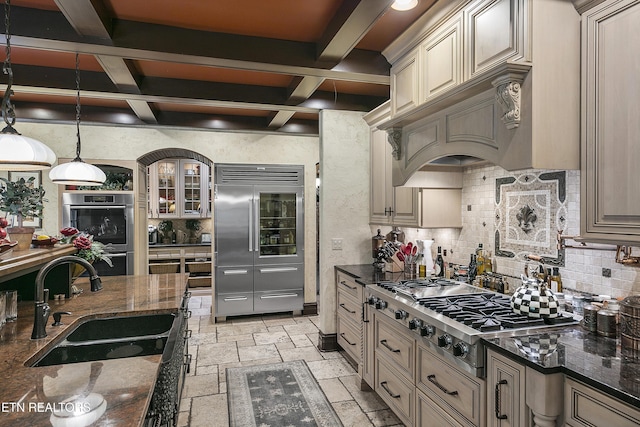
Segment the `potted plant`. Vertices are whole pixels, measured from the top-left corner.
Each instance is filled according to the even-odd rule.
[[[162,220],[158,225],[158,229],[162,235],[162,240],[164,244],[168,244],[171,243],[171,235],[174,229],[173,226],[173,222],[170,220]]]
[[[186,227],[189,231],[189,243],[194,245],[197,241],[197,232],[201,229],[201,225],[199,220],[197,219],[187,219],[186,222]]]
[[[29,249],[35,229],[34,227],[23,227],[24,218],[41,218],[44,207],[43,203],[45,191],[41,185],[37,187],[35,185],[35,176],[25,180],[23,177],[16,181],[11,181],[5,178],[0,178],[3,184],[0,189],[0,210],[15,216],[18,224],[6,229],[10,236],[18,241],[17,250],[23,250]]]

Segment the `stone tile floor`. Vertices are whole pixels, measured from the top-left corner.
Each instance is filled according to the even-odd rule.
[[[321,352],[317,349],[318,335],[318,316],[294,316],[287,314],[233,317],[222,323],[212,324],[210,316],[211,296],[195,290],[189,304],[192,316],[188,323],[193,335],[189,342],[189,351],[193,356],[190,372],[187,377],[183,392],[178,423],[179,427],[225,427],[229,425],[226,389],[225,368],[230,367],[247,366],[301,359],[305,360],[345,427],[388,426],[403,426],[383,401],[373,392],[361,391],[357,385],[357,373],[339,352]]]

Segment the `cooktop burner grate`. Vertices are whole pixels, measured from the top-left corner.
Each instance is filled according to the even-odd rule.
[[[557,325],[576,322],[572,316],[561,315],[556,318],[545,319],[541,318],[530,318],[525,315],[513,312],[510,305],[510,298],[504,295],[489,293],[480,294],[443,296],[423,298],[418,300],[419,304],[482,332],[497,331],[504,329],[511,329],[549,325]]]

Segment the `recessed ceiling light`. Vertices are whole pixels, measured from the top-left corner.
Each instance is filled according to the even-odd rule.
[[[395,0],[391,7],[395,10],[402,11],[404,11],[412,9],[417,6],[418,2],[418,0]]]

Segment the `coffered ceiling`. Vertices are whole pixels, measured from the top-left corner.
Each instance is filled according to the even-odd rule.
[[[415,9],[401,12],[390,8],[391,0],[12,0],[10,17],[11,57],[14,80],[12,99],[18,120],[71,121],[75,120],[75,53],[79,52],[82,122],[278,132],[294,134],[317,134],[320,109],[369,111],[389,99],[389,64],[381,52],[437,0],[421,0]],[[0,90],[5,91],[8,76],[0,76]],[[6,35],[6,24],[1,22],[0,29]]]

